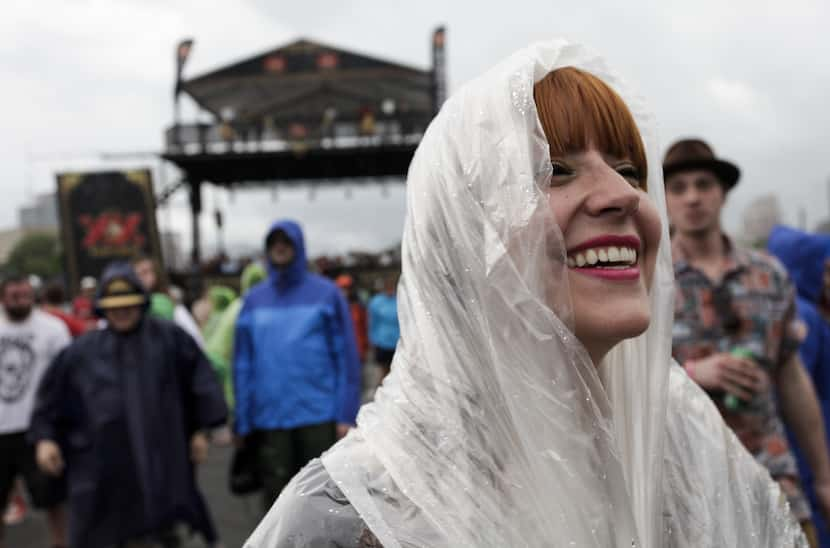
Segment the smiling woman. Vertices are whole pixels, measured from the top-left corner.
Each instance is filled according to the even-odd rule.
[[[798,546],[802,539],[776,487],[726,428],[711,401],[670,360],[673,280],[661,176],[656,142],[652,119],[641,103],[599,57],[581,46],[555,40],[525,48],[455,93],[432,122],[410,166],[398,304],[401,333],[392,368],[372,404],[362,407],[356,429],[295,477],[245,545],[258,548],[327,546],[404,548],[549,546],[620,547]]]
[[[607,352],[621,340],[639,335],[648,327],[650,316],[649,288],[653,277],[661,231],[660,217],[654,204],[647,196],[648,165],[641,135],[627,106],[611,88],[595,76],[573,67],[564,67],[550,73],[534,85],[534,99],[542,127],[549,145],[552,170],[548,195],[551,211],[561,230],[567,254],[568,277],[573,305],[576,336],[586,348],[594,363],[599,364]]]

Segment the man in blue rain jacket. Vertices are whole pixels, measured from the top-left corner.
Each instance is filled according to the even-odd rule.
[[[246,295],[236,326],[233,371],[236,405],[235,432],[243,444],[256,444],[258,455],[259,472],[263,482],[263,505],[267,510],[291,478],[310,460],[318,456],[347,432],[354,423],[360,400],[360,364],[353,334],[348,305],[333,282],[308,271],[302,229],[295,222],[284,220],[273,223],[266,236],[265,247],[269,269],[269,278],[255,286]]]
[[[830,360],[830,324],[821,311],[826,308],[828,285],[825,280],[830,259],[830,234],[810,234],[785,226],[775,226],[770,234],[767,246],[770,253],[776,256],[784,265],[797,289],[796,307],[804,328],[803,341],[799,351],[802,360],[813,381],[826,425],[830,424]],[[793,444],[798,461],[799,471],[814,511],[813,518],[822,548],[830,548],[830,528],[821,513],[813,489],[814,475],[805,456],[797,444]]]

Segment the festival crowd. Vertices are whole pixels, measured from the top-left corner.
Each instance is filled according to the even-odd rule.
[[[239,295],[229,286],[213,285],[190,309],[177,299],[181,292],[164,284],[155,260],[144,255],[108,266],[99,278],[82,278],[78,296],[69,304],[59,281],[43,287],[33,275],[9,274],[2,281],[3,311],[0,339],[3,370],[0,436],[2,445],[0,491],[7,504],[5,523],[20,522],[29,507],[45,510],[52,546],[185,546],[195,534],[209,547],[220,543],[209,508],[195,481],[195,468],[206,460],[210,444],[236,446],[228,486],[238,495],[261,491],[263,514],[277,497],[285,483],[311,459],[320,455],[353,426],[361,398],[363,365],[373,352],[379,362],[377,379],[387,372],[398,334],[394,276],[376,279],[383,289],[369,300],[348,273],[332,279],[308,271],[302,229],[292,221],[275,222],[264,238],[264,260],[249,263],[239,276]]]
[[[640,140],[638,107],[597,75],[555,63],[531,85],[547,153],[550,203],[564,243],[546,256],[567,275],[572,316],[539,308],[535,282],[558,304],[562,296],[533,274],[533,242],[549,233],[529,217],[505,228],[509,201],[475,166],[452,174],[471,185],[449,192],[437,183],[421,197],[411,190],[400,284],[397,275],[380,277],[371,299],[355,271],[330,278],[310,271],[302,227],[284,218],[264,230],[262,259],[246,266],[235,286],[213,285],[188,308],[150,256],[112,263],[96,278],[84,277],[69,304],[61,282],[38,288],[26,272],[6,274],[0,288],[0,500],[8,501],[5,523],[15,523],[29,506],[44,511],[52,547],[184,547],[196,536],[207,546],[221,545],[210,505],[200,491],[196,472],[214,444],[233,446],[228,485],[235,495],[259,494],[263,521],[248,541],[250,546],[382,546],[396,539],[399,546],[558,546],[560,541],[536,542],[555,526],[528,519],[556,484],[567,494],[570,483],[519,471],[560,470],[600,470],[584,490],[600,497],[631,496],[633,510],[589,524],[564,520],[603,547],[637,529],[641,546],[762,546],[807,545],[830,547],[830,465],[826,429],[830,413],[830,282],[830,237],[778,225],[762,249],[743,247],[723,229],[721,212],[742,171],[700,138],[681,139],[665,149],[657,166]],[[665,483],[689,499],[662,495],[626,463],[651,462],[647,451],[628,446],[615,461],[599,440],[605,434],[620,444],[622,419],[606,427],[597,425],[642,395],[650,409],[665,409],[652,432],[637,425],[655,417],[644,414],[628,433],[666,455]],[[659,346],[654,330],[644,345],[615,354],[619,341],[634,340],[659,321],[672,355],[655,392],[625,392],[625,378],[577,365],[613,360],[621,371]],[[441,161],[414,160],[409,184],[451,180],[452,159],[440,139],[461,137],[454,120],[481,115],[451,99],[422,147]],[[563,341],[552,352],[579,375],[550,377],[570,388],[559,393],[519,365],[533,362],[528,345]],[[652,285],[668,279],[674,296],[669,318],[654,312],[667,303],[649,285],[633,298],[617,289],[642,268]],[[577,439],[560,453],[540,451],[556,428],[591,423],[599,434]],[[501,422],[501,416],[531,417],[545,399],[561,403],[558,417],[590,417],[560,424]],[[368,362],[373,363],[382,386],[355,429]],[[673,524],[672,541],[653,542],[664,526],[642,517],[658,505]],[[498,104],[497,92],[482,85],[466,90],[468,101]],[[620,388],[629,398],[598,400],[593,384]],[[468,209],[449,202],[477,184],[482,189]],[[642,309],[642,313],[610,336],[594,333]],[[520,149],[495,144],[476,153],[521,156]],[[623,307],[593,323],[592,314],[617,298]],[[750,523],[759,544],[740,544],[743,522]],[[565,457],[580,446],[592,457],[579,464]],[[560,509],[573,519],[585,494]],[[575,246],[568,239],[574,231],[595,236]],[[519,127],[513,117],[505,134],[536,131]],[[660,244],[674,269],[661,271]],[[514,516],[491,492],[518,505]],[[583,177],[612,181],[603,190]],[[561,189],[587,188],[577,199]],[[502,386],[517,386],[518,402]],[[626,237],[601,236],[603,232],[630,232]],[[586,392],[587,403],[565,398]],[[574,351],[571,331],[585,346]],[[517,363],[509,376],[499,364]],[[519,486],[518,476],[539,484]],[[561,515],[550,509],[551,524]]]

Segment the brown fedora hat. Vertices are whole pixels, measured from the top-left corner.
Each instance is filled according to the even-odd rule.
[[[705,141],[698,139],[684,139],[674,143],[668,150],[663,160],[663,171],[664,181],[673,174],[684,171],[703,169],[713,172],[718,178],[726,191],[730,190],[737,182],[740,176],[740,169],[730,162],[716,158],[712,149]]]

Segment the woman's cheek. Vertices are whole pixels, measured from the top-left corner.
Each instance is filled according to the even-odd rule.
[[[641,202],[641,206],[638,212],[641,229],[644,237],[647,251],[645,256],[646,264],[644,265],[647,276],[648,285],[650,286],[652,281],[656,263],[657,254],[662,234],[662,224],[656,208],[648,197]]]

